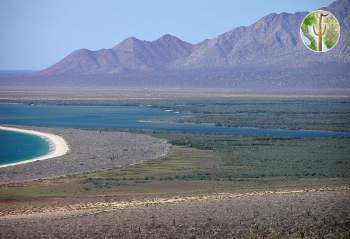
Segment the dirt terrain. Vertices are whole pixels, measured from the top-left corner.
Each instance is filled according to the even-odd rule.
[[[175,100],[192,99],[211,99],[209,100],[218,99],[349,99],[349,89],[329,89],[307,90],[261,90],[223,89],[187,89],[158,89],[154,90],[150,89],[118,88],[94,88],[88,87],[84,88],[80,87],[76,88],[68,87],[63,87],[58,90],[55,88],[38,88],[32,87],[32,88],[16,86],[17,87],[3,87],[0,91],[0,100],[4,102],[35,100],[48,100],[46,101],[57,100],[71,101],[78,100],[162,100],[177,99]]]
[[[348,238],[350,234],[350,208],[349,204],[350,192],[348,186],[332,188],[321,188],[310,190],[291,190],[271,191],[230,194],[215,194],[203,196],[165,198],[141,201],[131,201],[99,202],[83,204],[76,204],[64,207],[53,207],[37,212],[19,210],[3,213],[0,219],[0,238]]]
[[[282,158],[286,161],[250,161],[249,154],[237,154],[242,144],[262,160],[265,152],[273,154],[274,144],[266,146],[265,140],[260,151],[254,150],[257,143],[261,147],[261,141],[243,141],[239,139],[210,138],[203,136],[176,135],[165,140],[161,135],[150,136],[130,133],[98,130],[60,129],[36,128],[63,136],[68,142],[73,150],[63,157],[6,168],[0,170],[0,238],[350,238],[350,186],[348,178],[340,173],[346,171],[348,159],[347,146],[343,146],[336,141],[326,144],[327,151],[324,155],[325,160],[314,153],[301,157],[290,152],[303,152],[301,147],[294,143],[287,146],[296,147],[291,151],[287,151],[286,142],[281,140]],[[261,169],[273,172],[280,172],[283,168],[290,170],[301,164],[303,169],[318,170],[318,174],[310,174],[297,175],[284,171],[280,174],[258,174]],[[213,145],[234,151],[217,151]],[[252,174],[250,177],[242,177],[243,170]],[[240,147],[234,147],[238,139]],[[294,157],[305,161],[293,161]],[[220,142],[210,146],[209,142]],[[171,146],[168,142],[179,143]],[[232,177],[233,172],[240,176]],[[228,171],[231,177],[225,177]]]

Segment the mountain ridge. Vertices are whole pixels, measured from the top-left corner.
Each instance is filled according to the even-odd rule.
[[[129,37],[110,49],[101,49],[96,51],[92,51],[87,49],[81,49],[74,51],[57,63],[40,72],[45,75],[52,75],[66,73],[117,73],[126,72],[134,70],[150,70],[159,67],[176,58],[185,56],[189,53],[193,45],[169,34],[166,34],[161,37],[153,41],[147,41],[138,39],[134,37]]]
[[[168,34],[152,41],[141,40],[134,37],[130,37],[122,41],[112,48],[93,51],[86,49],[81,49],[74,51],[57,63],[38,73],[37,78],[44,79],[55,78],[54,82],[64,84],[89,84],[98,82],[102,84],[124,86],[187,86],[210,87],[216,86],[231,87],[302,87],[306,86],[315,87],[350,87],[350,48],[349,44],[350,34],[350,0],[338,0],[323,9],[332,12],[338,19],[341,25],[341,36],[339,42],[332,50],[325,53],[315,53],[308,50],[303,44],[299,35],[299,28],[302,20],[308,12],[286,13],[272,13],[265,16],[250,25],[238,27],[210,39],[204,40],[194,45]]]

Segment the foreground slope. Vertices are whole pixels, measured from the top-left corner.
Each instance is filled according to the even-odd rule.
[[[62,211],[50,211],[28,215],[15,215],[7,217],[0,217],[0,237],[7,238],[19,238],[24,236],[32,238],[62,237],[67,238],[347,238],[349,234],[350,218],[349,191],[338,190],[324,191],[312,190],[308,192],[303,191],[265,194],[261,193],[241,194],[230,198],[218,200],[213,199],[185,200],[175,203],[167,203],[147,204],[140,206],[112,207],[113,203],[103,202],[97,205],[112,205],[106,208],[89,210],[84,209],[77,214],[74,206],[68,207]]]

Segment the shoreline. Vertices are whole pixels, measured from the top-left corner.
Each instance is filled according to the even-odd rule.
[[[57,148],[49,154],[39,157],[19,162],[5,164],[0,166],[0,185],[42,179],[51,178],[97,171],[123,167],[163,157],[168,151],[170,147],[166,140],[152,137],[147,135],[115,131],[86,130],[69,128],[56,128],[36,127],[17,125],[1,125],[0,129],[10,128],[12,130],[21,130],[21,132],[32,133],[45,138],[51,141],[52,137],[57,138],[69,145],[69,151],[66,155],[64,152],[59,153],[57,143],[53,143]],[[48,158],[52,160],[43,160]]]
[[[33,162],[43,160],[59,157],[65,155],[70,150],[69,146],[65,140],[60,136],[54,134],[42,132],[34,130],[24,129],[13,127],[4,126],[0,126],[0,130],[17,132],[27,134],[35,135],[40,137],[47,141],[49,145],[49,149],[48,153],[42,156],[17,162],[0,165],[0,168],[2,168],[19,165]]]

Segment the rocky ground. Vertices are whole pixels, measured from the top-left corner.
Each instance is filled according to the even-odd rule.
[[[349,200],[350,196],[349,187],[329,190],[293,191],[243,194],[232,196],[222,196],[180,199],[135,205],[120,207],[107,206],[94,210],[89,209],[83,210],[52,211],[30,214],[22,213],[14,215],[0,217],[0,238],[350,238],[350,207]]]
[[[166,141],[143,135],[119,132],[94,131],[73,129],[30,128],[64,136],[72,150],[63,157],[51,159],[0,169],[0,181],[4,196],[0,201],[0,238],[139,238],[350,238],[350,187],[347,180],[333,186],[330,179],[327,187],[320,183],[303,187],[296,185],[288,187],[273,187],[249,188],[240,182],[240,189],[233,190],[233,185],[227,185],[221,190],[195,191],[203,185],[196,182],[198,186],[184,187],[191,182],[178,180],[166,181],[149,181],[122,186],[124,182],[119,182],[111,188],[104,188],[98,184],[86,191],[79,189],[85,174],[37,181],[5,184],[8,182],[21,181],[122,167],[129,165],[164,156],[168,153],[170,146]],[[196,169],[195,161],[188,154],[195,155],[206,162],[204,156],[191,150],[187,154],[174,146],[171,150],[182,154],[169,153],[166,157],[176,157],[167,161],[171,164],[159,168],[147,165],[152,162],[142,164],[146,168],[129,169],[129,174],[135,172],[147,176],[146,172],[160,173],[156,170],[181,169],[183,159],[193,163],[186,166]],[[108,170],[112,176],[117,177],[120,172]],[[174,193],[186,189],[186,194]],[[20,197],[15,196],[17,191],[21,191]],[[38,193],[39,197],[32,197]]]
[[[92,171],[108,169],[118,167],[122,167],[161,157],[167,154],[170,147],[165,140],[158,139],[145,135],[122,132],[110,132],[94,130],[66,129],[58,128],[21,127],[50,133],[62,136],[67,142],[70,148],[70,152],[62,157],[56,158],[3,168],[0,168],[0,184],[52,177]]]

